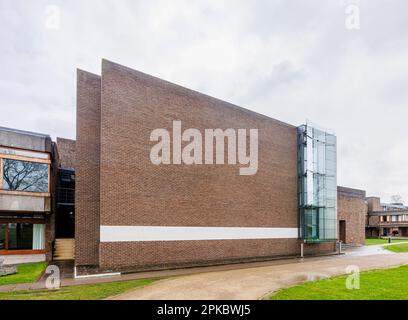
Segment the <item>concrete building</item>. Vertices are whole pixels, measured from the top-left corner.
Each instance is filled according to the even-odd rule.
[[[45,260],[74,259],[75,213],[74,201],[75,197],[75,141],[57,138],[57,143],[53,142],[48,135],[1,127],[0,128],[0,175],[2,179],[0,186],[0,255],[29,255],[33,257],[33,261]],[[25,258],[21,261],[29,261]]]
[[[0,255],[33,254],[42,254],[50,260],[54,236],[54,205],[52,197],[54,190],[53,177],[56,173],[55,164],[55,144],[51,141],[51,137],[47,135],[0,127],[0,175],[2,179],[0,187]]]

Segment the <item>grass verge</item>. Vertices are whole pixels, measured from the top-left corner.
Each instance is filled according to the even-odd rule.
[[[355,289],[351,290],[346,288],[346,280],[347,276],[341,276],[314,282],[309,282],[276,291],[268,298],[271,300],[407,300],[408,298],[408,270],[408,265],[400,267],[382,270],[367,271],[360,274],[360,289]]]
[[[407,244],[403,244],[395,245],[385,246],[384,249],[394,252],[399,253],[404,252],[408,252],[408,242]]]
[[[143,287],[150,284],[157,279],[142,279],[140,280],[135,280],[119,282],[105,283],[64,287],[56,290],[41,290],[19,291],[0,293],[0,300],[100,300],[123,293],[132,289]]]
[[[365,245],[377,245],[386,244],[388,243],[388,239],[376,238],[369,238],[365,240]],[[397,239],[393,239],[392,238],[391,243],[396,242],[408,242],[408,239],[403,239],[401,240]]]
[[[32,283],[37,281],[40,277],[44,271],[47,265],[47,262],[40,262],[38,263],[26,264],[17,266],[17,272],[16,274],[0,277],[0,285],[7,285],[23,283]]]

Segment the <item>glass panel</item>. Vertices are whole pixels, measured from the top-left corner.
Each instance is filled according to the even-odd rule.
[[[5,250],[6,248],[6,225],[4,224],[0,224],[0,250]]]
[[[48,192],[48,165],[46,164],[35,163],[33,162],[4,159],[3,163],[3,188],[6,190],[24,191],[37,192]]]
[[[305,125],[298,128],[298,152],[299,192],[301,235],[305,241],[315,242],[329,240],[335,240],[337,237],[337,170],[336,139],[335,135],[329,133],[312,127],[313,126]]]
[[[41,250],[45,248],[44,235],[44,225],[42,224],[34,224],[33,227],[33,244],[32,249],[35,250]]]
[[[33,224],[25,223],[10,223],[8,226],[8,250],[32,250],[33,246]]]

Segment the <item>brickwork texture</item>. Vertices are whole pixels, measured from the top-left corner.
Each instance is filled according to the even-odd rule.
[[[73,140],[62,138],[57,137],[57,144],[59,156],[59,165],[61,168],[68,169],[75,169],[75,140]]]
[[[345,243],[353,245],[364,245],[365,239],[365,228],[367,216],[367,204],[365,200],[366,191],[342,187],[338,187],[338,221],[344,220],[346,229],[345,236],[346,236]],[[340,232],[340,228],[338,228],[338,232]]]
[[[100,115],[101,81],[100,77],[84,71],[78,70],[77,75],[77,128],[76,151],[75,163],[76,167],[76,186],[75,195],[76,207],[75,232],[76,236],[75,243],[75,259],[77,265],[92,266],[99,266],[99,234],[100,226],[99,222],[100,212],[100,195],[99,191],[100,179]]]
[[[102,78],[80,71],[78,75],[77,137],[76,156],[77,175],[76,187],[77,265],[90,265],[99,263],[101,269],[108,270],[150,266],[155,267],[185,264],[214,263],[220,261],[293,255],[300,253],[300,239],[250,240],[119,242],[104,242],[97,245],[99,234],[97,230],[99,225],[112,226],[171,226],[240,227],[273,227],[298,228],[297,159],[297,138],[296,127],[108,61],[102,60]],[[155,142],[150,142],[150,135],[153,130],[163,128],[172,131],[172,123],[175,119],[181,121],[182,129],[195,128],[204,133],[204,129],[259,129],[259,161],[257,174],[250,176],[239,176],[239,170],[243,165],[153,165],[150,159],[150,151]],[[307,246],[305,254],[332,251],[333,243],[321,245]]]

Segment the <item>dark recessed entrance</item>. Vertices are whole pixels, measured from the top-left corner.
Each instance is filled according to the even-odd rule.
[[[57,194],[56,234],[56,238],[75,238],[75,171],[66,169],[59,169],[58,175]]]
[[[344,220],[340,220],[339,223],[339,240],[343,242],[344,243],[346,243],[346,221]]]

